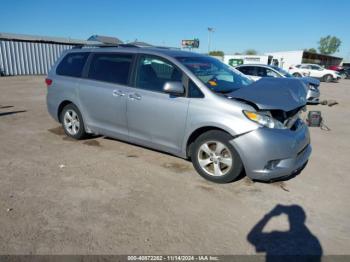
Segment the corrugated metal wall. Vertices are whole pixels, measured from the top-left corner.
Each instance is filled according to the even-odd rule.
[[[0,40],[0,69],[7,75],[34,75],[47,74],[51,67],[54,63],[59,57],[63,51],[67,49],[71,49],[73,45],[50,43],[31,42],[19,41],[14,41]]]

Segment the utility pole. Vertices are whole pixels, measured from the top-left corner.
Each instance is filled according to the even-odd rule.
[[[208,56],[210,52],[211,38],[211,33],[215,32],[215,29],[213,27],[209,27],[207,28],[208,32]]]

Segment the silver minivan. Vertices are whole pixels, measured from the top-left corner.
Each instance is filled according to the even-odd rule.
[[[192,161],[194,167],[200,175],[211,181],[219,183],[231,182],[244,173],[252,179],[268,181],[288,176],[301,169],[308,160],[311,150],[308,128],[299,117],[301,111],[305,109],[307,87],[296,78],[265,79],[255,82],[238,71],[211,57],[194,53],[171,49],[122,45],[115,47],[78,48],[65,52],[52,68],[46,80],[48,88],[47,97],[48,111],[53,118],[62,124],[66,135],[79,140],[90,134],[97,134],[119,139],[172,154]]]

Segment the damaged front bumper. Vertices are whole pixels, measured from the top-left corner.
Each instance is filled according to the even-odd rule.
[[[312,150],[311,148],[309,132],[307,126],[302,121],[296,130],[284,129],[273,129],[262,127],[241,136],[234,138],[231,142],[238,152],[244,165],[246,175],[252,179],[257,180],[267,181],[288,176],[291,175],[301,168],[308,160]]]

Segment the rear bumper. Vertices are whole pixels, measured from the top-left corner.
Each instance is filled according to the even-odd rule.
[[[46,102],[48,112],[52,118],[58,122],[59,122],[58,115],[58,106],[56,102],[53,98],[50,92],[47,93]]]
[[[236,148],[243,162],[245,170],[247,176],[255,180],[267,181],[288,176],[291,175],[301,168],[308,160],[312,150],[310,143],[310,139],[308,129],[304,123],[297,131],[287,130],[281,130],[265,128],[261,128],[231,140],[232,145]]]

